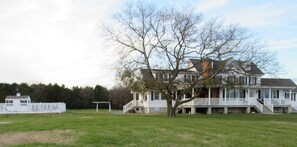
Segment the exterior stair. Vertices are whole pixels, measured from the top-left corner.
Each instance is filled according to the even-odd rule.
[[[297,113],[297,106],[293,107],[292,105],[292,111],[293,113]]]
[[[140,111],[141,110],[142,113],[144,113],[144,109],[143,105],[140,101],[136,100],[133,100],[131,101],[125,105],[123,107],[123,114],[131,112],[135,112],[136,113]],[[140,110],[136,110],[139,109],[140,109]]]
[[[261,113],[266,114],[273,114],[273,112],[265,105],[263,105],[263,112]]]

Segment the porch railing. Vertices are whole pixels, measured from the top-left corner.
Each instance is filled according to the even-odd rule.
[[[260,110],[261,114],[263,111],[263,105],[257,100],[253,100],[254,107],[255,105],[256,107],[256,108]]]
[[[264,98],[264,105],[267,106],[267,109],[268,107],[270,111],[273,112],[273,106],[272,101],[268,98]]]
[[[125,113],[132,109],[134,107],[140,107],[144,105],[139,101],[137,100],[133,100],[131,101],[125,105],[123,107],[123,113]]]
[[[272,104],[275,105],[290,105],[291,103],[292,102],[288,99],[280,99],[272,98],[271,101]]]

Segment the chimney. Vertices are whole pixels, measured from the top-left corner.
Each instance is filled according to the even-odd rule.
[[[213,64],[213,62],[210,62],[210,59],[203,59],[202,62],[202,70],[203,74],[202,75],[204,79],[208,78],[209,75],[211,71]]]
[[[16,96],[21,96],[21,93],[19,92],[17,92]]]

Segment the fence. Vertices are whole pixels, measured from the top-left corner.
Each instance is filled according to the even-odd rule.
[[[8,105],[4,103],[0,103],[0,114],[13,114],[38,113],[61,113],[66,111],[66,104],[64,103],[29,103],[26,105],[17,105],[19,106],[13,105]]]

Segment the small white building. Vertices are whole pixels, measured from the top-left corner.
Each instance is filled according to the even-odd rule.
[[[4,114],[29,113],[61,113],[66,111],[66,104],[64,103],[58,102],[60,103],[31,103],[31,99],[30,96],[25,95],[23,96],[22,97],[20,93],[16,93],[18,94],[14,96],[7,96],[5,99],[5,103],[0,103],[0,114]]]
[[[14,112],[28,112],[30,109],[29,104],[31,103],[31,99],[30,96],[21,96],[18,92],[16,96],[7,96],[5,99],[5,106],[7,110],[7,111]]]

